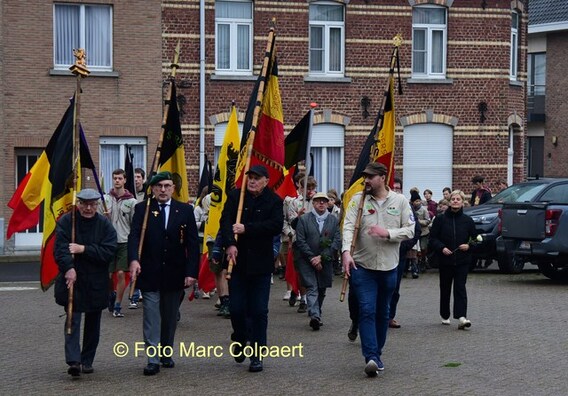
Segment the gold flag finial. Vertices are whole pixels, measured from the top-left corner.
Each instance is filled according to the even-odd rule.
[[[403,41],[402,36],[400,33],[395,36],[394,35],[393,41],[393,45],[396,47],[400,47]]]
[[[73,74],[77,75],[81,75],[82,77],[86,77],[90,72],[86,66],[86,54],[84,49],[80,48],[78,49],[73,49],[73,54],[76,59],[75,62],[69,69]]]

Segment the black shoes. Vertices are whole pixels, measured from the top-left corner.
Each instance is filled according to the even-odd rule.
[[[249,366],[249,372],[259,372],[263,371],[263,366],[262,361],[258,360],[251,360],[251,362]]]
[[[307,304],[303,301],[301,301],[297,311],[299,313],[306,313],[307,311]]]
[[[145,376],[150,376],[155,375],[160,372],[160,367],[158,364],[150,363],[145,367],[143,372]]]
[[[243,352],[244,347],[241,343],[236,342],[234,343],[233,344],[233,348],[231,353],[237,363],[242,363],[244,362],[246,358]]]
[[[83,364],[82,367],[82,373],[86,374],[90,374],[94,372],[94,368],[90,365],[86,364]]]
[[[174,359],[168,358],[170,359],[165,359],[161,361],[162,367],[165,368],[174,368],[175,366],[175,362],[172,360]]]
[[[81,365],[77,362],[75,362],[70,364],[68,370],[68,374],[72,376],[72,377],[76,377],[80,376],[81,369]]]
[[[315,331],[318,331],[320,328],[321,324],[320,320],[316,318],[312,318],[309,323],[310,327]]]
[[[347,335],[348,335],[349,340],[353,342],[354,341],[357,339],[358,333],[358,324],[354,322],[352,322]]]
[[[289,306],[292,307],[296,304],[297,299],[297,295],[294,290],[292,292],[288,300]]]

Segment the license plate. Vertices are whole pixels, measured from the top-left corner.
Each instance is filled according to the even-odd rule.
[[[520,249],[530,249],[531,245],[530,246],[530,242],[526,241],[522,241],[520,245]]]

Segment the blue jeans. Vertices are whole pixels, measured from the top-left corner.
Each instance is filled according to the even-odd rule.
[[[382,353],[382,349],[385,343],[388,326],[390,301],[394,290],[396,286],[397,276],[397,268],[387,271],[369,270],[362,267],[358,266],[357,270],[351,270],[351,280],[354,291],[359,303],[359,329],[363,356],[365,357],[365,361],[373,360],[378,361]]]
[[[252,347],[255,343],[261,347],[267,345],[268,305],[269,300],[271,275],[246,275],[238,272],[234,272],[229,283],[230,298],[229,307],[233,331],[232,340],[240,342],[244,346],[248,340]]]

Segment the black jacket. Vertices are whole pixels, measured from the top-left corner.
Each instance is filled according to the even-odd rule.
[[[135,260],[140,261],[141,271],[137,279],[136,286],[143,291],[153,291],[164,290],[169,291],[183,289],[185,277],[198,278],[199,257],[198,233],[192,206],[173,200],[172,198],[167,226],[164,230],[159,213],[160,209],[156,200],[151,199],[141,257],[138,254],[139,245],[146,206],[146,202],[142,202],[136,205],[128,241],[128,262]]]
[[[439,215],[435,217],[431,230],[429,238],[429,249],[436,252],[438,255],[440,265],[470,265],[471,261],[471,253],[474,247],[470,243],[470,249],[466,252],[457,249],[459,245],[467,243],[476,238],[477,234],[474,221],[468,215],[464,214],[462,209],[455,213],[451,209],[447,209],[443,215]],[[441,252],[445,247],[454,252],[453,254],[446,256]]]
[[[222,213],[220,228],[222,235],[222,242],[224,249],[235,244],[238,250],[237,261],[232,272],[250,275],[269,274],[274,271],[273,238],[281,233],[283,226],[283,201],[274,193],[266,188],[256,197],[245,190],[242,214],[240,222],[245,226],[245,233],[238,236],[237,241],[231,228],[236,221],[240,195],[240,189],[230,191]]]
[[[85,252],[72,257],[69,251],[69,243],[71,242],[72,214],[68,212],[58,220],[56,227],[56,237],[54,251],[54,257],[59,268],[59,272],[54,289],[56,302],[64,307],[67,303],[68,293],[64,275],[69,269],[74,268],[77,274],[77,278],[74,287],[73,312],[88,312],[99,311],[108,306],[108,274],[109,262],[113,259],[117,245],[117,237],[115,229],[107,218],[97,213],[93,218],[88,219],[81,216],[77,210],[76,215],[75,243],[85,246]]]

